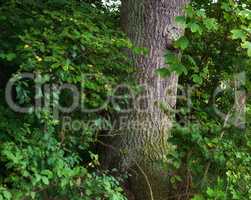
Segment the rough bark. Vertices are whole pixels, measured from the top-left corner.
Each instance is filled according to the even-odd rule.
[[[161,200],[167,199],[168,189],[168,179],[167,174],[163,168],[162,161],[164,160],[168,146],[167,140],[169,131],[172,123],[171,116],[161,111],[160,106],[161,103],[170,108],[174,108],[176,103],[176,97],[178,78],[174,73],[168,78],[162,79],[156,75],[155,71],[159,68],[165,67],[165,53],[170,47],[173,40],[179,37],[183,34],[182,28],[177,26],[175,22],[175,16],[183,15],[183,8],[188,0],[122,0],[121,16],[122,26],[135,46],[149,49],[147,55],[140,55],[130,54],[131,58],[138,69],[137,78],[139,85],[146,86],[138,98],[134,100],[134,110],[129,114],[126,127],[121,130],[125,133],[121,139],[120,147],[122,155],[120,164],[121,168],[126,170],[130,168],[134,168],[135,172],[130,180],[137,200],[146,200],[150,199]]]

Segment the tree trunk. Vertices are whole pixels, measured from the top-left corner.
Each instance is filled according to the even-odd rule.
[[[132,167],[135,172],[131,179],[131,184],[137,200],[146,200],[150,199],[161,200],[167,199],[168,187],[167,183],[168,179],[167,172],[163,168],[163,163],[168,147],[167,139],[169,134],[168,133],[171,127],[172,115],[162,112],[159,105],[163,103],[168,107],[175,108],[178,78],[174,73],[168,79],[162,79],[156,75],[155,71],[159,68],[165,67],[165,52],[170,47],[173,40],[180,37],[183,33],[182,28],[177,26],[175,22],[175,16],[183,15],[183,9],[188,0],[122,0],[121,16],[122,26],[124,30],[133,43],[138,47],[143,47],[148,49],[147,55],[136,55],[131,53],[130,56],[138,69],[137,78],[139,84],[144,86],[144,90],[134,103],[134,111],[129,114],[127,127],[122,130],[125,134],[121,139],[120,148],[122,153],[121,168],[127,170]]]

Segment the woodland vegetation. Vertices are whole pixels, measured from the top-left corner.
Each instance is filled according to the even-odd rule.
[[[0,0],[0,195],[0,200],[168,200],[251,200],[251,103],[250,98],[251,82],[251,0],[139,0],[105,1],[97,0]]]

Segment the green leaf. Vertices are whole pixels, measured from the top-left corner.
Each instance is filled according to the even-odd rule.
[[[36,193],[34,192],[30,192],[30,195],[32,199],[35,199],[36,195]]]
[[[183,49],[181,50],[185,50],[189,45],[189,40],[184,36],[180,38],[175,42],[175,47],[178,48]]]
[[[242,42],[242,47],[246,49],[247,49],[247,53],[250,58],[251,56],[251,42],[247,41],[246,40],[243,44]]]
[[[177,24],[182,26],[185,27],[186,25],[186,20],[185,16],[177,16],[175,19],[175,20]]]
[[[218,25],[216,19],[212,18],[205,18],[207,19],[203,20],[203,24],[205,25],[208,30],[217,30],[218,29]]]
[[[238,14],[244,18],[249,19],[247,20],[251,20],[251,10],[247,10],[247,9],[242,11]]]
[[[11,61],[15,59],[16,58],[16,54],[14,53],[9,53],[7,54],[6,55],[6,59],[7,61]]]
[[[4,54],[6,53],[1,53],[0,56],[0,58],[5,59],[8,61],[11,61],[15,59],[16,58],[16,54],[14,53],[8,53]]]
[[[185,56],[189,64],[191,64],[193,70],[194,69],[195,72],[199,72],[197,71],[199,70],[197,65],[196,62],[193,57],[189,55],[185,55],[184,58]]]
[[[203,196],[199,195],[195,195],[192,199],[193,200],[204,200]]]
[[[192,6],[190,4],[188,7],[187,5],[186,12],[187,16],[189,17],[193,17],[195,13],[195,12]]]
[[[68,71],[69,70],[69,66],[71,62],[69,59],[67,59],[65,65],[63,65],[63,67],[64,71]]]
[[[187,69],[183,64],[179,63],[174,63],[176,64],[171,64],[170,67],[170,71],[174,71],[179,75],[181,75],[183,72],[186,76],[188,73]]]
[[[207,195],[210,197],[214,197],[215,195],[215,191],[213,189],[209,188],[207,190]]]
[[[246,38],[246,35],[244,31],[239,29],[235,29],[231,31],[232,35],[232,39],[242,39],[242,40]]]
[[[230,5],[227,3],[223,2],[221,6],[222,9],[226,11],[231,11]]]
[[[170,72],[168,68],[159,68],[161,69],[157,69],[155,72],[163,78],[164,78],[170,75]]]
[[[180,63],[178,62],[180,62],[176,54],[173,53],[169,51],[168,50],[165,56],[167,65],[168,64]]]
[[[206,13],[205,9],[200,9],[196,11],[196,15],[199,17],[205,18],[206,17]]]
[[[197,74],[193,74],[192,76],[193,82],[198,84],[202,84],[203,80],[202,77]]]
[[[49,185],[49,179],[47,177],[43,176],[42,175],[42,180],[45,185]]]
[[[92,193],[92,191],[88,189],[85,190],[87,191],[85,191],[87,196],[90,196]]]
[[[6,200],[11,200],[12,196],[10,192],[6,191],[3,191],[3,196],[4,196]]]
[[[195,33],[198,32],[200,34],[202,34],[202,29],[201,28],[197,23],[193,22],[191,23],[188,24],[188,25],[191,30],[191,32]]]

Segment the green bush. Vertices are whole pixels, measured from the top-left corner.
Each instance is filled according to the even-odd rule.
[[[7,1],[0,6],[1,37],[0,62],[3,67],[0,73],[5,73],[6,78],[18,77],[24,72],[29,72],[35,75],[35,80],[17,79],[14,92],[15,102],[22,106],[31,106],[35,100],[49,98],[53,99],[48,106],[38,109],[30,110],[30,114],[15,113],[4,103],[0,104],[0,199],[45,199],[49,198],[62,199],[112,199],[120,200],[125,199],[120,183],[107,172],[98,171],[99,164],[97,155],[91,152],[97,133],[94,129],[87,126],[75,132],[71,130],[64,131],[60,129],[62,116],[59,112],[56,119],[52,108],[56,108],[60,105],[68,105],[74,95],[64,90],[61,95],[55,90],[47,93],[41,87],[35,95],[35,84],[47,84],[60,86],[66,83],[75,85],[78,91],[85,91],[85,96],[81,95],[81,104],[70,114],[66,115],[74,120],[105,120],[109,122],[108,117],[114,110],[109,104],[99,113],[81,113],[81,106],[90,109],[103,105],[115,86],[125,81],[133,70],[130,66],[123,49],[131,47],[130,43],[116,27],[116,16],[103,8],[98,8],[92,5],[76,1]],[[4,87],[1,87],[1,102],[3,102]],[[83,76],[91,74],[91,78],[83,80]]]
[[[176,46],[182,50],[182,56],[179,62],[186,68],[178,73],[182,74],[180,82],[185,88],[194,87],[194,90],[186,96],[186,101],[178,98],[178,107],[179,113],[169,141],[173,144],[173,149],[167,157],[170,163],[169,168],[171,176],[170,180],[171,190],[174,195],[178,193],[181,198],[197,200],[210,199],[219,199],[223,200],[236,199],[240,200],[251,199],[251,186],[250,182],[251,174],[251,164],[250,143],[251,139],[250,112],[251,105],[250,100],[245,95],[245,109],[238,110],[236,103],[241,101],[241,96],[235,96],[240,91],[246,93],[250,90],[250,48],[244,44],[250,43],[250,35],[251,13],[250,6],[247,1],[236,2],[232,1],[205,2],[195,0],[187,9],[187,13],[186,17],[178,17],[177,22],[186,27],[186,32],[185,36],[176,42]],[[240,124],[235,119],[241,112],[245,112],[242,119],[244,123]],[[214,93],[218,87],[223,91],[214,97]],[[216,109],[226,114],[225,118],[217,114]],[[234,81],[236,75],[240,76],[239,82]]]

